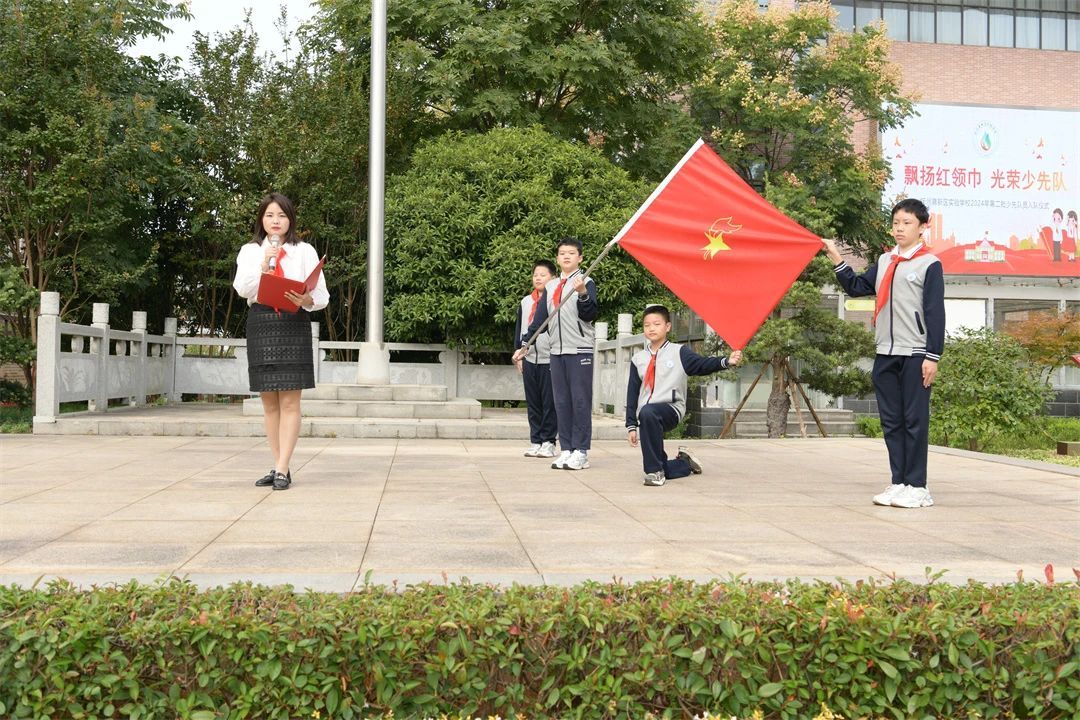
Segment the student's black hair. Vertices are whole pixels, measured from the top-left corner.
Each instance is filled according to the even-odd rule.
[[[1061,208],[1055,208],[1052,213],[1052,215],[1056,215],[1055,214],[1064,218],[1064,214]]]
[[[643,314],[643,318],[651,314],[657,314],[662,316],[665,322],[671,322],[669,309],[665,306],[661,304],[654,304],[646,306]]]
[[[930,215],[928,208],[922,201],[912,198],[908,198],[897,203],[893,208],[891,212],[891,217],[895,217],[898,211],[905,211],[914,215],[918,220],[921,226],[929,223]]]
[[[558,242],[556,248],[556,255],[559,249],[564,246],[572,246],[578,250],[579,254],[583,254],[583,245],[581,241],[574,237],[566,236],[568,237],[562,237]]]
[[[534,262],[533,266],[533,270],[539,267],[543,267],[554,277],[558,275],[558,271],[555,264],[551,261],[546,259],[541,259]]]
[[[289,221],[289,227],[282,241],[294,245],[299,239],[296,229],[296,212],[292,201],[287,197],[279,193],[271,193],[265,196],[260,203],[253,226],[253,232],[252,243],[260,244],[267,235],[262,220],[263,216],[270,204],[277,203],[285,213]]]
[[[1068,212],[1067,217],[1073,220],[1078,220],[1077,212],[1075,210],[1071,210],[1069,211]]]

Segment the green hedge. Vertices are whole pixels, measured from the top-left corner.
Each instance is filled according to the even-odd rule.
[[[782,584],[733,581],[708,585],[673,580],[634,584],[586,584],[575,588],[459,585],[423,586],[399,591],[374,586],[346,596],[243,585],[204,592],[183,581],[80,591],[60,582],[38,590],[0,588],[0,718],[348,718],[393,715],[399,718],[452,714],[512,717],[684,717],[709,712],[726,717],[804,718],[826,707],[840,717],[947,718],[993,717],[1072,718],[1080,704],[1080,587],[1076,583],[991,585],[930,583]]]

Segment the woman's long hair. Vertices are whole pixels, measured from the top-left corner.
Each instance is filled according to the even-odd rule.
[[[254,221],[252,243],[260,244],[266,236],[266,232],[263,226],[262,218],[270,204],[277,203],[285,213],[289,221],[289,227],[282,241],[294,245],[299,239],[296,229],[296,214],[294,205],[289,198],[279,193],[270,193],[262,199]]]

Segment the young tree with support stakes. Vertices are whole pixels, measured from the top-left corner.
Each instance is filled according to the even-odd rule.
[[[833,12],[828,2],[806,2],[793,11],[771,8],[762,14],[754,0],[726,0],[720,3],[710,24],[714,48],[705,77],[690,90],[691,112],[702,128],[703,136],[735,170],[778,208],[820,236],[835,237],[860,254],[876,257],[889,240],[880,199],[888,168],[873,143],[864,151],[857,150],[852,139],[857,129],[867,128],[873,137],[878,129],[897,126],[913,112],[912,101],[901,92],[899,69],[888,61],[889,42],[882,27],[870,27],[855,33],[838,32],[832,24]],[[834,280],[828,263],[819,258],[804,272],[747,349],[747,359],[771,365],[773,381],[766,418],[771,438],[784,433],[791,399],[792,360],[803,362],[802,380],[812,388],[834,395],[866,393],[870,387],[868,374],[857,367],[858,360],[874,355],[872,337],[865,329],[838,319],[833,308],[823,308],[820,289]]]

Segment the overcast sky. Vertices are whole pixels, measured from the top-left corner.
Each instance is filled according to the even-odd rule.
[[[182,64],[186,66],[193,35],[197,31],[211,36],[216,32],[224,32],[242,24],[245,12],[251,10],[253,26],[260,40],[260,51],[273,51],[279,36],[274,24],[284,3],[287,7],[290,29],[294,29],[301,23],[311,18],[317,9],[309,0],[288,0],[287,4],[279,0],[189,0],[188,4],[192,19],[185,22],[173,21],[172,27],[173,32],[163,40],[152,38],[145,39],[129,51],[134,55],[156,55],[163,54],[182,57]]]

